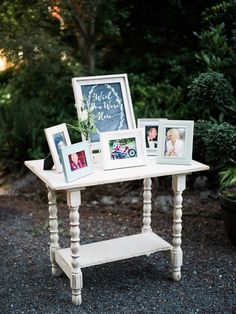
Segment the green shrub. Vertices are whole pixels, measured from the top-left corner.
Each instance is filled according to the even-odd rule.
[[[224,165],[229,162],[229,159],[235,158],[236,152],[236,127],[225,122],[220,124],[215,124],[209,129],[206,143],[207,147],[207,151],[209,162],[220,166]]]
[[[43,158],[49,151],[44,132],[45,128],[69,121],[77,115],[74,106],[73,92],[71,84],[71,80],[72,74],[70,70],[65,64],[59,63],[55,60],[51,60],[47,59],[38,61],[33,64],[25,64],[15,70],[13,77],[7,84],[0,84],[0,91],[1,98],[0,105],[0,143],[1,149],[0,162],[12,171],[24,169],[23,162],[28,159]],[[11,160],[11,165],[8,161]]]
[[[193,81],[189,87],[189,91],[190,103],[192,106],[192,113],[195,119],[202,119],[207,120],[211,119],[216,120],[222,122],[226,119],[230,120],[230,116],[228,112],[228,107],[236,107],[235,101],[233,95],[233,89],[231,85],[227,79],[225,79],[223,74],[215,72],[205,72],[207,73],[202,73],[196,78]]]
[[[220,124],[207,121],[199,121],[195,123],[194,137],[194,141],[193,158],[208,164],[215,170],[217,171],[223,168],[228,164],[230,159],[235,159],[236,153],[236,126],[231,125],[225,122]]]
[[[195,123],[194,130],[193,155],[193,159],[197,160],[206,164],[210,166],[210,170],[206,174],[208,177],[208,182],[212,187],[219,188],[220,180],[222,175],[226,173],[221,171],[227,170],[228,174],[229,165],[232,159],[234,159],[236,155],[236,126],[231,125],[228,123],[215,123],[211,121],[206,121],[200,120]]]
[[[204,143],[207,143],[208,133],[209,129],[211,129],[213,125],[213,122],[211,121],[199,120],[194,124],[194,131],[193,154],[193,158],[196,160],[206,163],[208,162],[208,159],[206,155],[206,144]]]

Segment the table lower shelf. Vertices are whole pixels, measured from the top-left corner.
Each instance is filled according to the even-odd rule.
[[[156,234],[152,232],[147,232],[113,239],[86,244],[80,246],[80,255],[79,262],[80,268],[82,268],[125,259],[153,253],[159,251],[164,251],[172,249],[172,245],[167,242],[160,237]],[[71,251],[69,247],[65,249],[59,249],[55,252],[55,256],[56,262],[61,268],[68,277],[71,278]]]

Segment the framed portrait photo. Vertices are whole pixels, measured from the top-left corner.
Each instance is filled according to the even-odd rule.
[[[103,170],[122,168],[130,167],[135,166],[141,166],[146,164],[146,151],[144,137],[144,129],[138,129],[119,131],[108,132],[100,133],[101,147],[101,151],[103,166]]]
[[[176,120],[161,120],[159,126],[158,142],[157,155],[157,163],[175,164],[190,165],[192,161],[193,137],[194,121]]]
[[[66,182],[70,182],[90,174],[93,172],[93,166],[91,157],[91,153],[90,146],[88,142],[84,141],[85,142],[81,142],[68,146],[62,147],[61,150],[62,163]]]
[[[145,133],[145,142],[147,153],[147,155],[155,155],[157,154],[158,138],[158,132],[159,124],[160,120],[168,120],[166,119],[156,119],[148,118],[146,119],[138,119],[138,128],[144,128]]]
[[[66,124],[64,123],[63,123],[58,125],[44,129],[44,130],[49,147],[52,158],[54,163],[55,169],[57,173],[63,172],[63,170],[60,152],[61,147],[71,145],[71,143]]]
[[[88,77],[76,77],[72,79],[72,83],[78,117],[80,119],[84,110],[89,111],[94,121],[95,131],[90,134],[90,141],[94,150],[100,148],[100,141],[99,134],[102,132],[118,131],[136,128],[132,103],[129,86],[128,79],[126,74],[119,74],[117,75],[94,76]]]

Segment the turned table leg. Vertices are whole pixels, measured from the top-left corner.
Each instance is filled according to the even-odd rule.
[[[173,246],[171,254],[172,274],[172,276],[173,280],[178,281],[181,279],[181,270],[183,255],[181,247],[181,242],[182,242],[181,238],[182,224],[182,203],[183,199],[182,194],[185,189],[186,181],[186,176],[184,175],[174,175],[176,176],[172,176],[172,188],[174,193],[174,197],[173,201],[174,205],[173,210]]]
[[[69,219],[70,217],[70,232],[71,240],[70,238],[71,244],[71,265],[72,269],[71,278],[72,298],[72,302],[74,305],[78,305],[82,303],[81,291],[83,283],[82,277],[82,273],[79,265],[80,249],[80,239],[79,216],[79,207],[81,204],[81,194],[80,190],[72,190],[67,192],[67,202],[70,212]]]
[[[152,201],[151,199],[152,195],[151,191],[152,187],[152,182],[151,178],[145,178],[143,181],[143,224],[142,233],[146,232],[150,232],[152,231],[151,226],[151,219]]]
[[[49,221],[50,241],[50,258],[52,269],[52,275],[55,276],[59,276],[62,272],[62,271],[55,261],[55,251],[60,248],[59,243],[58,226],[57,213],[58,211],[56,199],[56,192],[48,187],[48,199],[49,217]]]

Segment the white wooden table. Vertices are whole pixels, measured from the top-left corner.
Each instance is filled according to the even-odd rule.
[[[81,290],[83,285],[82,274],[82,268],[105,263],[153,253],[159,251],[169,251],[171,256],[172,276],[173,280],[179,281],[181,277],[182,253],[181,244],[182,218],[182,192],[184,191],[186,183],[186,175],[194,172],[208,170],[208,166],[195,161],[189,166],[181,165],[175,165],[155,164],[156,157],[149,156],[148,159],[148,164],[144,166],[104,171],[102,168],[98,158],[94,165],[94,173],[70,183],[66,183],[64,177],[63,173],[57,174],[55,170],[43,170],[43,160],[38,160],[26,161],[25,165],[38,177],[45,183],[48,189],[49,211],[50,247],[50,257],[52,268],[52,276],[58,276],[62,271],[69,277],[72,290],[72,300],[73,304],[78,305],[82,303]],[[79,209],[81,202],[81,190],[87,187],[118,182],[129,181],[143,179],[143,224],[141,233],[133,235],[82,245],[80,244]],[[174,194],[173,205],[173,240],[171,245],[153,232],[151,226],[151,178],[156,177],[167,176],[172,175],[172,186]],[[58,190],[65,190],[67,193],[67,202],[69,209],[71,245],[70,248],[60,248],[58,230],[56,194]]]

